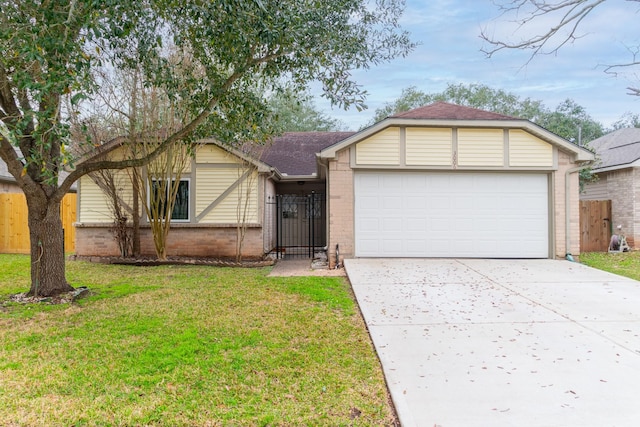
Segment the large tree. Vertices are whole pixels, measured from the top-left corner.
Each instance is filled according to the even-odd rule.
[[[61,199],[75,180],[87,173],[102,169],[121,169],[145,165],[177,141],[213,135],[224,141],[265,138],[271,129],[261,127],[261,118],[268,114],[267,101],[253,90],[257,84],[277,86],[286,79],[301,91],[314,79],[321,81],[325,95],[331,102],[345,106],[362,104],[364,91],[351,77],[350,70],[367,67],[406,54],[413,46],[406,33],[399,28],[398,21],[404,5],[402,0],[378,0],[375,4],[367,0],[222,0],[214,1],[192,0],[171,1],[159,0],[0,0],[0,156],[26,196],[31,246],[31,295],[50,296],[73,289],[66,281],[59,208]],[[139,158],[111,161],[97,157],[77,164],[65,180],[59,180],[61,169],[74,161],[68,149],[70,116],[81,112],[82,103],[90,102],[100,83],[93,72],[98,67],[120,69],[140,67],[145,85],[164,88],[170,98],[190,109],[190,120],[179,129],[164,136],[155,150]],[[195,73],[184,72],[187,63],[177,72],[168,57],[174,47],[189,53]],[[64,98],[69,98],[70,109],[64,109]]]
[[[307,92],[299,93],[291,89],[286,90],[272,94],[269,99],[270,105],[274,113],[275,125],[279,132],[333,131],[338,131],[343,129],[347,126],[339,120],[329,116],[319,110],[314,102],[311,94]]]
[[[483,50],[489,58],[499,51],[512,49],[523,50],[531,53],[530,59],[538,55],[555,55],[564,47],[587,35],[593,29],[586,27],[588,18],[602,10],[604,3],[613,3],[606,0],[557,0],[553,1],[535,0],[494,0],[501,12],[499,24],[503,26],[508,23],[515,24],[510,35],[496,35],[492,30],[486,29],[482,31],[481,36],[487,43],[487,47]],[[620,40],[628,52],[628,60],[609,64],[593,64],[603,66],[605,72],[615,75],[624,70],[629,71],[637,80],[637,71],[640,65],[640,43],[637,39],[637,32],[628,40]],[[637,14],[639,0],[625,0],[630,14]],[[627,88],[631,95],[640,96],[640,87],[634,85]],[[616,22],[611,23],[615,26]]]
[[[449,84],[442,92],[430,93],[424,92],[413,86],[405,88],[397,99],[376,110],[371,125],[391,115],[417,108],[438,101],[442,101],[518,117],[526,118],[534,121],[544,113],[544,107],[541,101],[528,98],[523,99],[512,93],[482,84]]]

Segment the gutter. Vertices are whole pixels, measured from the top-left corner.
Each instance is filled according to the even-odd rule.
[[[582,170],[586,168],[592,164],[592,162],[588,162],[581,165],[568,169],[565,173],[565,245],[566,259],[570,261],[574,261],[572,254],[570,252],[571,245],[570,224],[570,185],[569,176],[574,173]]]

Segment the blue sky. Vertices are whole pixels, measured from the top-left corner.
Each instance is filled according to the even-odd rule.
[[[412,40],[422,43],[408,56],[365,71],[353,72],[354,78],[368,91],[367,104],[369,108],[362,112],[332,108],[324,99],[316,97],[316,105],[324,112],[345,122],[350,129],[356,129],[370,121],[376,109],[397,98],[405,87],[414,86],[427,93],[441,92],[449,83],[456,84],[478,83],[542,101],[548,107],[553,109],[563,100],[570,98],[582,105],[593,118],[608,126],[626,112],[640,113],[640,97],[628,95],[626,88],[631,85],[640,86],[640,75],[632,75],[629,70],[615,78],[605,74],[603,64],[628,62],[632,57],[628,47],[640,45],[640,33],[637,22],[640,16],[638,3],[608,1],[599,6],[582,25],[579,39],[561,49],[558,54],[537,56],[527,64],[530,57],[528,52],[510,50],[499,52],[489,59],[480,51],[484,44],[479,34],[484,29],[498,37],[515,35],[519,37],[511,18],[502,16],[497,6],[490,0],[408,0],[401,25],[412,34]],[[538,33],[557,22],[550,16],[526,30]]]

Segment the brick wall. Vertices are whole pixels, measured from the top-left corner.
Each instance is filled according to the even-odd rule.
[[[622,225],[621,233],[627,236],[627,241],[632,247],[640,230],[635,221],[636,203],[636,187],[635,183],[636,174],[635,169],[628,168],[623,170],[613,171],[608,174],[607,181],[608,192],[612,203],[612,219],[613,235],[619,232],[617,226]]]
[[[330,160],[327,180],[328,196],[328,254],[331,268],[335,267],[336,253],[336,245],[339,245],[340,263],[345,258],[354,258],[354,204],[353,171],[350,167],[350,150],[346,149],[338,153],[335,160]]]
[[[574,256],[578,256],[580,252],[579,193],[579,173],[575,172],[569,175],[570,185],[569,189],[570,193],[569,206],[570,224],[569,233],[570,239],[570,248],[566,249],[566,216],[565,177],[566,171],[577,166],[569,155],[560,151],[558,153],[558,169],[554,174],[553,185],[554,201],[553,218],[555,225],[555,252],[556,258],[564,258],[568,252]]]
[[[236,227],[176,227],[171,229],[167,244],[167,251],[169,256],[228,258],[234,258],[236,253]],[[103,226],[78,225],[76,229],[76,255],[81,256],[119,256],[120,252],[114,239],[109,229]],[[247,228],[243,246],[243,258],[260,258],[264,255],[262,229],[261,227]],[[150,228],[142,227],[141,232],[141,252],[143,256],[156,256]]]
[[[640,215],[636,215],[636,212],[640,212],[640,185],[637,184],[640,179],[640,171],[636,168],[628,168],[624,169],[599,174],[599,180],[586,186],[586,191],[581,196],[582,199],[589,200],[611,200],[612,206],[612,215],[611,222],[613,234],[618,234],[618,225],[622,226],[621,232],[627,237],[627,241],[633,249],[635,241],[640,241]]]

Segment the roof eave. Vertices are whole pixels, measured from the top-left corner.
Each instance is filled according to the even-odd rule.
[[[342,150],[374,134],[392,126],[418,126],[441,127],[472,128],[494,128],[523,129],[560,148],[573,154],[576,161],[594,161],[595,157],[594,153],[582,147],[576,145],[541,127],[527,120],[517,119],[468,120],[448,119],[416,119],[398,118],[390,117],[357,133],[350,137],[321,151],[318,155],[319,160],[335,159],[337,152]]]
[[[316,175],[288,175],[284,174],[286,175],[280,175],[280,182],[286,182],[291,181],[295,182],[300,181],[321,181],[322,179],[319,175],[315,174]]]
[[[639,159],[634,160],[634,161],[622,164],[612,165],[604,167],[594,168],[592,170],[593,173],[603,173],[608,172],[625,169],[636,167],[640,167],[640,159]]]

